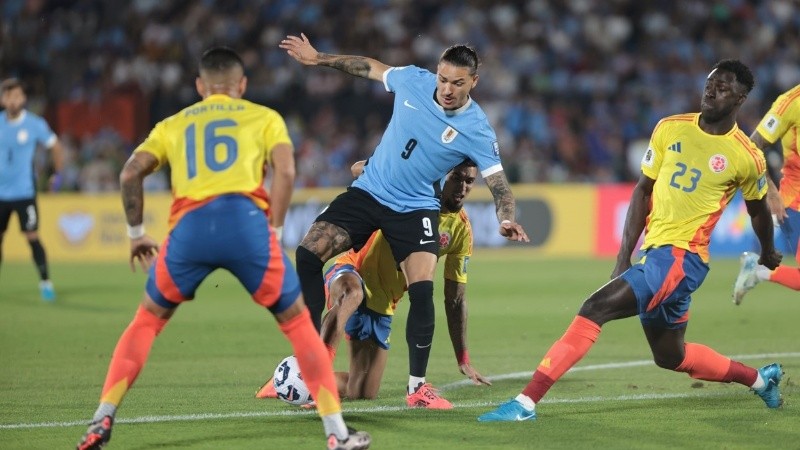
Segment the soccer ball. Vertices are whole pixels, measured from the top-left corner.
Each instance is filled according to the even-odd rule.
[[[307,404],[312,401],[310,392],[307,386],[303,380],[297,360],[295,356],[288,356],[279,363],[274,372],[273,382],[278,398],[290,404],[299,406]]]

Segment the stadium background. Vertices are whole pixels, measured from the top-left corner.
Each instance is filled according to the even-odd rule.
[[[388,119],[392,98],[379,84],[353,78],[328,69],[307,69],[288,58],[276,45],[285,34],[306,32],[320,51],[369,55],[392,65],[415,64],[433,69],[441,50],[456,41],[474,45],[482,59],[481,80],[474,94],[496,128],[507,173],[520,200],[520,219],[532,235],[534,253],[558,256],[609,256],[615,254],[630,191],[648,137],[659,117],[698,109],[701,88],[709,67],[720,58],[736,57],[747,63],[756,74],[756,86],[739,115],[740,125],[748,134],[778,94],[800,81],[800,5],[791,1],[625,1],[593,2],[585,0],[551,1],[305,1],[5,0],[1,7],[0,75],[20,77],[29,84],[29,109],[45,116],[65,144],[67,152],[64,191],[40,196],[43,239],[54,261],[116,260],[125,257],[124,221],[117,194],[119,168],[153,124],[198,99],[193,82],[197,55],[210,44],[226,44],[243,53],[250,82],[247,98],[273,107],[285,116],[296,148],[298,175],[295,202],[288,217],[284,245],[294,247],[319,209],[350,181],[349,164],[370,155]],[[712,255],[728,257],[755,246],[743,204],[738,198],[722,218],[713,238]],[[164,171],[148,177],[147,226],[158,239],[166,232],[169,176]],[[494,214],[488,190],[478,187],[468,205],[479,246],[509,245],[495,236]],[[13,223],[6,237],[4,256],[9,260],[29,260],[29,250]],[[52,169],[42,153],[35,164],[41,181]],[[769,151],[770,166],[780,167],[780,154]]]

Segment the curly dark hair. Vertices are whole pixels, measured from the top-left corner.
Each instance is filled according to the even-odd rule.
[[[712,69],[718,69],[727,71],[732,73],[736,76],[736,80],[746,88],[746,92],[749,93],[753,88],[755,84],[754,76],[748,66],[736,59],[727,59],[717,62]]]

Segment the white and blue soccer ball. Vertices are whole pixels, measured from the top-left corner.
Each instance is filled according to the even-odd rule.
[[[274,372],[273,382],[278,398],[290,404],[299,406],[310,403],[312,400],[310,391],[303,379],[300,370],[296,357],[292,355],[283,359],[276,368]]]

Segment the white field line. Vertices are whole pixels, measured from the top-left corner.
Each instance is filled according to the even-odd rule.
[[[242,412],[220,413],[207,413],[180,415],[156,416],[144,416],[129,418],[119,418],[114,422],[124,424],[141,423],[183,422],[240,418],[300,416],[317,414],[314,410],[298,410],[284,411]],[[564,399],[555,398],[543,399],[541,403],[551,404],[562,403],[587,403],[617,401],[636,401],[660,399],[670,399],[712,397],[719,397],[731,394],[723,392],[711,394],[648,394],[626,395],[607,397],[584,397]],[[82,426],[87,425],[87,420],[78,421],[0,424],[0,430],[47,428]],[[652,365],[653,361],[647,360],[581,366],[572,368],[570,372],[625,368]],[[379,406],[355,408],[345,404],[345,413],[361,413],[394,412],[407,410],[407,406]],[[735,355],[730,358],[737,360],[745,360],[775,358],[795,358],[800,357],[800,352],[790,352],[788,353],[771,353],[748,355]],[[491,381],[513,379],[528,379],[533,372],[518,372],[488,377]],[[487,407],[496,405],[497,401],[455,403],[453,407],[460,408]],[[454,389],[473,384],[469,379],[441,386],[441,390]]]
[[[574,372],[624,368],[655,365],[652,360],[640,360],[627,362],[599,364],[574,367],[570,369],[568,373]],[[746,355],[733,355],[728,358],[739,361],[759,359],[792,358],[800,357],[800,352],[790,352],[786,353],[769,353]],[[491,381],[496,381],[514,379],[526,379],[532,377],[533,371],[519,372],[486,377]],[[468,379],[458,381],[437,387],[440,391],[444,391],[465,386],[469,386],[474,383]]]

